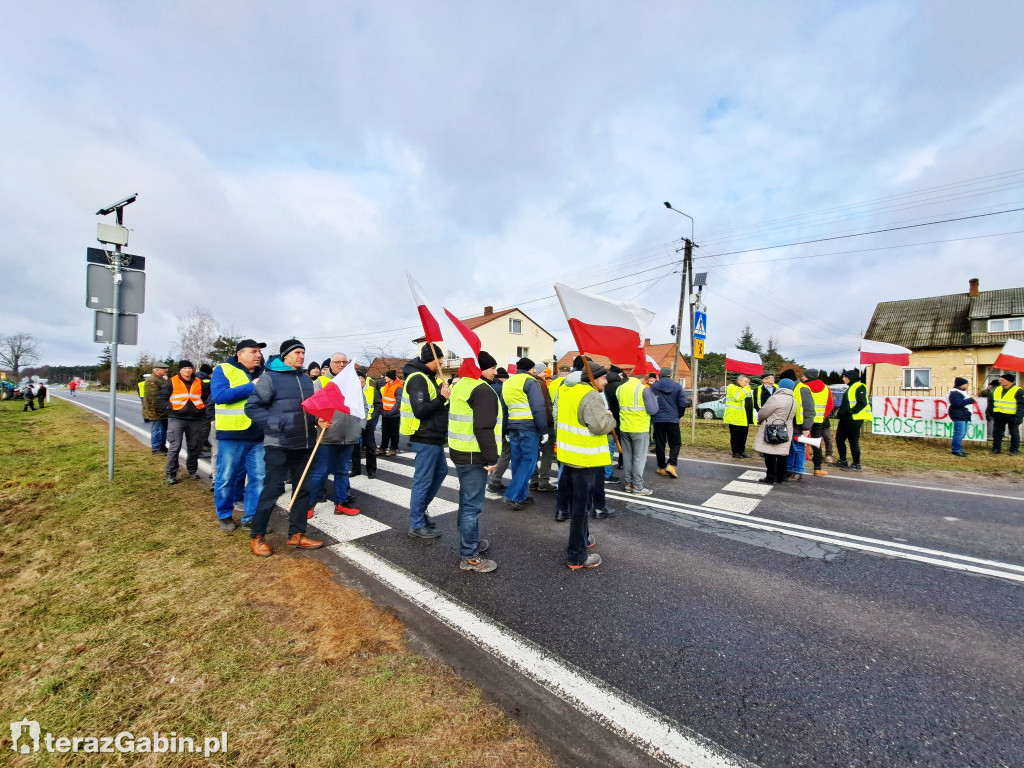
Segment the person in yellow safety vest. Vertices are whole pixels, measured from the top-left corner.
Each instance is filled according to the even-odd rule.
[[[521,510],[534,499],[528,495],[530,481],[536,470],[541,447],[551,439],[547,428],[547,412],[542,390],[546,383],[538,381],[534,373],[535,365],[534,360],[524,357],[516,362],[517,372],[502,385],[502,398],[508,414],[508,436],[511,453],[511,465],[512,477],[504,496],[505,502],[516,510]]]
[[[651,416],[657,413],[659,409],[657,396],[644,383],[641,378],[627,378],[616,390],[615,394],[619,408],[619,433],[625,478],[624,492],[642,496],[651,496],[654,492],[644,486],[643,475],[650,443]]]
[[[746,458],[745,449],[750,424],[754,423],[753,412],[752,391],[749,385],[749,377],[742,373],[737,375],[735,382],[727,387],[726,394],[724,421],[729,425],[731,450],[733,458]]]
[[[588,518],[594,513],[595,495],[604,496],[604,468],[612,463],[607,436],[615,427],[615,418],[609,410],[602,394],[607,383],[607,370],[599,364],[590,362],[589,371],[583,370],[579,383],[571,383],[571,376],[559,390],[555,416],[558,453],[562,468],[561,488],[564,481],[567,508],[570,514],[569,539],[567,549],[567,564],[570,569],[593,568],[602,564],[601,555],[587,553],[595,543],[589,532]]]
[[[409,361],[404,368],[404,386],[400,409],[401,416],[400,433],[410,436],[413,450],[416,454],[410,501],[410,527],[408,533],[410,537],[433,539],[441,535],[427,513],[428,505],[433,501],[447,474],[447,463],[444,450],[448,434],[448,412],[451,389],[438,378],[440,363],[444,358],[443,352],[437,344],[427,342],[422,348],[419,357]]]
[[[186,467],[190,478],[199,479],[198,464],[204,426],[207,422],[206,411],[206,402],[209,398],[209,385],[195,376],[195,367],[190,360],[182,360],[178,362],[179,371],[161,387],[159,404],[169,412],[167,439],[169,444],[165,472],[168,485],[177,483],[177,472],[179,465],[179,455],[183,442],[187,444]]]
[[[150,378],[152,374],[144,374],[143,380],[139,381],[137,386],[140,400],[144,402],[145,398],[146,379]]]
[[[775,378],[773,373],[764,373],[761,382],[757,387],[753,388],[752,400],[753,410],[757,412],[778,389],[775,383]]]
[[[793,440],[790,446],[789,456],[787,462],[787,480],[793,482],[801,482],[806,462],[806,445],[796,442],[796,437],[801,434],[806,437],[810,437],[815,410],[815,406],[811,391],[807,385],[798,381],[795,371],[791,369],[787,369],[779,374],[779,380],[787,379],[795,382],[793,393],[795,404]]]
[[[233,519],[235,505],[242,505],[241,525],[248,526],[255,512],[263,488],[265,475],[263,432],[245,413],[245,404],[252,393],[262,371],[261,349],[267,345],[247,337],[237,343],[234,355],[214,369],[210,379],[211,399],[217,405],[215,424],[218,445],[214,486],[214,503],[220,529],[229,533],[237,527]]]
[[[993,445],[992,453],[997,454],[1001,453],[1004,429],[1009,431],[1009,455],[1019,455],[1021,437],[1020,432],[1021,423],[1024,418],[1024,389],[1016,385],[1014,374],[1005,372],[999,375],[999,386],[992,390],[992,409],[994,425]]]
[[[865,386],[860,380],[860,372],[855,368],[842,373],[843,382],[848,385],[837,412],[838,423],[835,438],[840,460],[835,464],[844,471],[861,471],[861,452],[859,442],[861,430],[864,422],[872,419],[870,399]],[[846,445],[848,441],[852,463],[846,463]]]
[[[477,358],[482,378],[460,377],[452,389],[449,408],[447,442],[450,456],[459,480],[459,494],[458,525],[460,537],[460,569],[484,573],[493,571],[498,567],[494,561],[481,556],[489,547],[488,540],[479,538],[479,515],[484,505],[488,475],[497,461],[502,440],[502,406],[496,390],[490,385],[496,375],[497,361],[487,351],[481,351]]]
[[[367,422],[361,436],[362,452],[365,456],[367,478],[371,479],[375,478],[377,466],[377,450],[375,434],[375,427],[381,411],[381,394],[367,376],[367,368],[359,367],[357,371],[363,389]],[[360,453],[358,450],[353,454],[351,476],[361,475]]]
[[[820,378],[820,370],[813,368],[806,368],[800,380],[810,389],[814,405],[814,417],[811,432],[811,438],[822,438],[825,424],[834,407],[831,391]],[[824,456],[821,443],[816,447],[812,446],[813,470],[815,476],[825,476],[829,473],[823,469]]]

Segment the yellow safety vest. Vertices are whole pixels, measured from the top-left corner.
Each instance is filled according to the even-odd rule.
[[[1017,393],[1020,389],[1019,385],[1004,390],[1001,386],[996,388],[992,391],[993,405],[993,413],[997,413],[1011,415],[1015,415],[1017,410],[1016,397]]]
[[[368,383],[367,384],[363,391],[364,393],[364,398],[366,402],[366,415],[367,421],[373,417],[374,411],[375,390],[372,384]]]
[[[741,426],[746,426],[750,424],[746,410],[746,400],[751,397],[752,393],[749,386],[741,387],[735,384],[728,385],[726,396],[726,410],[724,416],[725,423]]]
[[[801,393],[801,389],[809,389],[806,384],[799,382],[795,386],[793,392],[796,406],[795,413],[795,424],[802,427],[804,420],[804,416],[803,403]]]
[[[619,404],[621,431],[632,433],[647,433],[650,429],[651,418],[645,409],[643,395],[643,386],[640,380],[633,378],[629,378],[618,387],[615,394]]]
[[[140,398],[144,398],[145,394],[145,381],[140,381],[138,384],[138,390]]]
[[[239,400],[231,403],[217,405],[214,419],[217,431],[244,431],[252,425],[251,419],[245,415],[244,407],[248,398],[244,397]],[[252,377],[233,365],[223,363],[218,366],[222,371],[230,387],[234,388],[250,382]]]
[[[524,390],[525,384],[532,377],[525,373],[517,373],[509,378],[502,386],[502,396],[505,403],[510,421],[529,421],[533,419],[527,395]]]
[[[812,390],[811,394],[815,404],[815,410],[814,423],[824,423],[824,416],[829,394],[828,388],[824,387],[820,392],[816,393]]]
[[[558,377],[549,382],[548,386],[550,398],[553,404],[557,395],[558,390],[566,377]]]
[[[851,408],[856,404],[856,394],[859,388],[867,389],[863,382],[858,381],[850,385],[846,392],[847,397]],[[866,399],[866,407],[858,413],[852,415],[852,420],[869,421],[872,419],[872,413],[869,395]]]
[[[321,375],[314,380],[320,384],[321,388],[326,386],[332,380],[332,376]]]
[[[485,385],[484,381],[463,376],[452,389],[449,402],[448,445],[450,449],[471,453],[480,452],[481,448],[473,430],[473,411],[467,400],[478,386]],[[494,430],[497,450],[501,453],[502,437],[502,422],[499,404],[495,429]],[[500,399],[495,392],[496,399]]]
[[[579,407],[584,397],[589,393],[595,391],[590,385],[581,383],[571,387],[562,387],[559,391],[559,405],[556,426],[556,443],[559,461],[577,467],[599,467],[611,465],[611,460],[607,435],[593,435],[588,428],[579,421],[578,416]]]
[[[408,384],[418,375],[425,379],[429,396],[431,400],[437,397],[437,390],[440,385],[440,381],[433,381],[421,372],[417,371],[406,377],[404,384],[400,410],[400,434],[408,436],[412,435],[419,429],[420,420],[414,416],[408,391]]]

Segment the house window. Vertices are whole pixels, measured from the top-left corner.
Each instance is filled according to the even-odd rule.
[[[521,319],[509,318],[509,333],[511,334],[522,335],[522,323]]]
[[[529,358],[529,347],[517,347],[517,351],[516,354],[518,358]]]
[[[930,368],[906,368],[903,372],[903,389],[931,389],[931,372]]]
[[[998,332],[1002,332],[1019,331],[1024,330],[1024,318],[1006,318],[1002,319],[990,319],[988,322],[988,331],[993,333]]]

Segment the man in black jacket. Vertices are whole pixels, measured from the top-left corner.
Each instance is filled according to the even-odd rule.
[[[167,484],[178,483],[177,476],[180,449],[184,440],[187,447],[186,468],[191,479],[199,479],[198,464],[207,417],[206,410],[210,395],[209,385],[194,376],[195,370],[193,363],[187,359],[178,362],[179,371],[161,386],[158,404],[169,413],[167,433],[168,451],[165,471]]]
[[[269,519],[277,500],[284,491],[285,480],[291,481],[294,496],[289,515],[288,546],[312,549],[322,547],[324,542],[310,539],[306,535],[307,523],[306,512],[309,507],[310,489],[300,481],[316,441],[316,426],[326,429],[331,423],[313,417],[302,408],[302,402],[314,394],[314,383],[304,371],[305,348],[296,338],[281,343],[280,355],[269,360],[245,405],[245,415],[264,432],[265,468],[264,485],[251,523],[250,541],[252,553],[263,558],[273,553],[265,539]]]
[[[452,391],[436,376],[444,353],[436,344],[426,343],[418,358],[409,361],[404,368],[404,385],[400,409],[400,433],[411,437],[412,449],[416,454],[411,492],[409,537],[436,538],[441,535],[427,514],[427,507],[435,497],[447,473],[447,464],[444,451],[448,430],[448,399]]]

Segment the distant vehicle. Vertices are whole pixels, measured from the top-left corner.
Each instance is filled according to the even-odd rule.
[[[829,389],[833,395],[834,398],[838,398],[848,389],[848,385],[844,384],[835,384],[833,385],[829,385]]]
[[[697,411],[697,416],[702,419],[712,420],[713,419],[723,419],[726,408],[726,398],[723,396],[716,400],[699,404]]]

